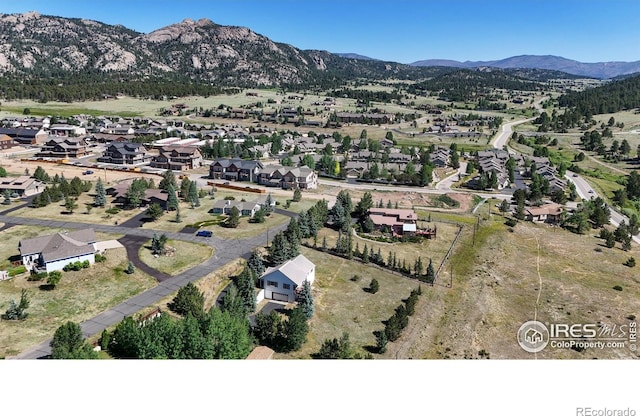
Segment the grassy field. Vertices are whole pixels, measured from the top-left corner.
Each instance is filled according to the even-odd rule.
[[[166,248],[176,249],[170,250],[168,254],[163,256],[154,257],[151,251],[151,240],[150,240],[140,248],[139,253],[141,261],[153,268],[173,276],[177,275],[205,261],[213,255],[213,248],[203,244],[198,244],[175,240],[167,240],[166,244]]]
[[[640,280],[635,269],[624,266],[623,262],[630,256],[639,257],[640,250],[635,244],[631,252],[624,252],[618,247],[611,249],[604,248],[593,232],[588,235],[576,235],[564,230],[528,223],[519,223],[513,231],[497,220],[483,223],[473,238],[471,233],[465,233],[452,259],[453,269],[453,288],[445,291],[429,304],[429,312],[409,330],[416,334],[406,345],[407,356],[415,358],[480,358],[481,351],[488,353],[490,358],[531,359],[533,355],[522,350],[515,340],[517,330],[522,323],[535,317],[542,322],[559,323],[593,323],[602,322],[619,325],[627,324],[629,316],[636,315],[640,307]],[[548,347],[538,354],[538,358],[629,358],[638,356],[627,349],[586,350],[582,352]],[[618,291],[612,288],[619,284],[624,290]],[[447,269],[440,279],[446,279]]]
[[[297,358],[309,358],[311,354],[317,352],[325,339],[338,338],[346,331],[349,335],[351,344],[355,351],[365,354],[369,351],[365,348],[376,346],[373,331],[384,329],[383,321],[393,315],[395,308],[420,284],[416,281],[372,267],[302,247],[302,253],[316,265],[316,278],[313,291],[315,312],[310,322],[310,332],[304,345],[301,350],[288,354],[276,354],[276,358],[292,359]],[[375,294],[370,294],[364,290],[369,284],[373,275],[380,282],[380,291]],[[430,298],[428,286],[423,286],[422,302]],[[362,277],[356,281],[350,280],[355,274]]]
[[[138,270],[130,275],[124,272],[128,262],[124,247],[107,251],[107,260],[103,263],[96,263],[91,268],[76,272],[64,272],[60,282],[53,291],[40,290],[39,286],[44,282],[29,282],[24,275],[0,282],[0,311],[4,313],[12,299],[19,301],[22,288],[27,289],[31,300],[30,306],[27,310],[29,315],[25,321],[12,321],[0,320],[0,357],[13,356],[50,337],[60,325],[68,321],[81,322],[155,285],[156,280]],[[23,231],[30,236],[35,230],[12,230],[3,230],[3,241],[7,238],[7,231],[19,232]]]
[[[113,214],[105,212],[111,207],[116,205],[108,204],[104,207],[93,207],[93,194],[91,192],[81,194],[78,198],[76,202],[78,206],[73,213],[68,213],[64,206],[64,200],[56,203],[52,203],[44,207],[39,208],[27,207],[22,208],[11,213],[8,215],[29,218],[46,218],[51,220],[64,221],[72,221],[96,224],[120,224],[140,213],[140,209],[125,210],[121,210],[117,213]],[[112,198],[108,197],[108,201]]]

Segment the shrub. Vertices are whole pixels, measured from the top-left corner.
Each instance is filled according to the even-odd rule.
[[[371,280],[369,287],[369,292],[372,294],[374,294],[378,292],[379,290],[379,282],[375,278]]]
[[[26,279],[29,281],[40,281],[47,277],[49,273],[45,272],[41,272],[39,273],[33,273]]]
[[[106,256],[99,253],[96,253],[95,256],[95,262],[100,263],[106,261]]]
[[[47,280],[47,284],[53,287],[55,287],[59,282],[61,280],[62,274],[60,271],[54,271],[50,272]]]
[[[508,218],[505,222],[506,225],[510,227],[515,227],[516,224],[517,226],[518,221],[516,219],[512,218]]]
[[[111,214],[118,214],[121,210],[119,208],[115,207],[108,208],[110,209],[105,210],[106,213]]]
[[[624,264],[626,266],[631,267],[635,267],[636,263],[635,259],[634,257],[630,257]]]
[[[622,291],[624,289],[621,286],[617,285],[613,287],[613,289],[618,291]]]
[[[356,282],[360,280],[360,276],[359,275],[355,275],[351,277],[350,280],[354,282]]]
[[[8,275],[9,277],[13,277],[21,274],[26,272],[27,270],[25,266],[23,265],[12,268],[8,270]]]

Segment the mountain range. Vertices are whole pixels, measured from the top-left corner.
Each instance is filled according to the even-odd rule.
[[[607,79],[628,75],[640,72],[640,61],[630,62],[607,62],[585,63],[553,55],[520,55],[499,60],[489,61],[469,61],[461,62],[453,60],[441,60],[435,59],[423,60],[411,63],[412,66],[440,66],[464,68],[492,67],[505,69],[520,68],[530,68],[554,70],[576,75],[594,78]]]
[[[419,80],[439,75],[461,67],[493,66],[501,68],[544,68],[591,77],[606,78],[640,71],[640,62],[585,64],[557,57],[539,57],[525,56],[487,62],[463,62],[436,60],[415,62],[411,65],[372,59],[356,54],[338,54],[317,50],[302,50],[288,44],[275,42],[247,28],[219,25],[208,19],[193,20],[189,19],[158,29],[147,34],[137,32],[120,25],[110,25],[92,20],[41,15],[37,11],[20,14],[0,14],[0,76],[20,82],[26,77],[41,79],[75,76],[126,80],[139,79],[188,79],[220,86],[250,87],[299,85],[318,86],[338,86],[343,80],[356,78],[379,79],[397,78]]]

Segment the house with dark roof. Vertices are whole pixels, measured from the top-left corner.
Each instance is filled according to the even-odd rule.
[[[209,178],[214,179],[220,179],[255,182],[257,181],[258,174],[264,167],[262,163],[254,160],[232,159],[221,158],[214,161],[209,168]]]
[[[63,159],[68,158],[76,158],[84,156],[88,154],[88,143],[84,137],[50,137],[43,145],[41,151],[34,156],[39,157],[59,158]]]
[[[21,145],[31,145],[43,143],[48,137],[48,133],[41,129],[15,128],[0,128],[0,135],[7,135],[12,138],[13,138],[15,142]]]
[[[34,270],[38,272],[50,272],[56,270],[61,270],[68,264],[78,261],[82,262],[86,260],[92,265],[95,261],[95,251],[96,236],[93,229],[85,229],[72,232],[60,232],[55,234],[20,240],[18,248],[24,265],[29,271]]]
[[[141,143],[121,142],[112,142],[106,149],[102,156],[97,159],[98,162],[126,165],[137,165],[149,162],[151,159],[151,155],[147,153],[146,149]]]
[[[175,170],[181,171],[186,170],[195,169],[203,165],[203,157],[197,147],[185,146],[170,146],[172,145],[160,148],[158,156],[154,156],[151,161],[150,166],[156,168]]]
[[[156,203],[166,210],[167,208],[168,193],[161,189],[157,189],[146,189],[142,198],[141,199],[141,206],[148,206],[154,203]],[[128,181],[123,181],[112,187],[106,188],[106,193],[114,198],[113,202],[117,204],[127,205],[127,199],[126,195],[132,181],[126,180]]]
[[[268,165],[261,170],[258,176],[258,184],[268,186],[279,187],[285,189],[313,189],[317,188],[318,177],[316,172],[312,169],[306,166],[296,167],[287,167],[279,165]]]
[[[237,208],[241,216],[247,216],[251,218],[258,210],[266,204],[266,197],[259,197],[259,198],[249,201],[221,200],[215,202],[211,211],[214,214],[223,214],[230,215],[233,207]]]
[[[264,291],[264,298],[274,300],[286,302],[294,302],[305,281],[313,284],[315,277],[315,264],[301,254],[296,257],[276,267],[271,267],[266,270],[260,278],[260,284]]]

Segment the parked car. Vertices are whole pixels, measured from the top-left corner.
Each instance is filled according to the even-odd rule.
[[[196,236],[203,237],[212,237],[213,234],[212,231],[206,230],[201,230],[196,233]]]
[[[87,170],[82,173],[84,175],[90,175],[94,173],[92,170]]]

